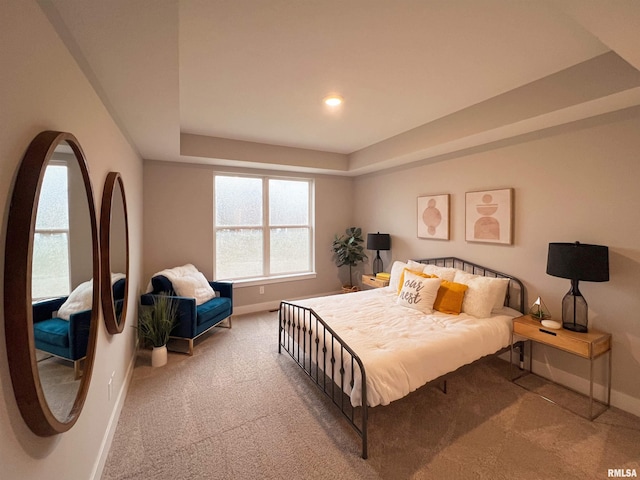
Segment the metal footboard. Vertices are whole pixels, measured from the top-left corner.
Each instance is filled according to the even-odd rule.
[[[362,458],[367,459],[367,417],[368,413],[365,369],[358,355],[311,309],[283,301],[280,305],[279,316],[279,354],[284,349],[294,360],[325,395],[330,398],[362,440]],[[357,408],[352,406],[349,396],[344,392],[348,384],[350,392],[354,387],[356,377],[361,380],[361,407]]]
[[[367,422],[368,414],[366,376],[364,367],[360,358],[313,309],[284,301],[280,303],[279,318],[279,353],[285,350],[324,394],[330,398],[350,424],[362,439],[362,458],[366,459],[368,454],[367,439]],[[508,278],[509,282],[505,297],[505,305],[521,312],[525,309],[525,288],[523,283],[515,277],[456,257],[441,257],[415,260],[421,263],[456,268],[472,274],[496,278]],[[357,380],[361,381],[361,407],[353,407],[346,391],[352,391]],[[521,341],[517,345],[520,350],[520,365],[524,360],[524,352]],[[443,390],[446,394],[446,379],[450,372],[437,379],[445,382]]]

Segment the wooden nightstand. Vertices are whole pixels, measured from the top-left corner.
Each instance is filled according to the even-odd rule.
[[[362,278],[362,284],[371,287],[376,288],[380,288],[385,287],[389,285],[389,281],[388,280],[384,280],[378,279],[373,275],[364,275],[363,273]]]
[[[533,343],[538,343],[562,350],[569,353],[586,359],[590,361],[589,411],[588,419],[593,420],[607,408],[593,416],[593,364],[594,360],[608,353],[608,374],[607,397],[606,403],[598,401],[608,408],[610,404],[611,388],[611,335],[591,328],[587,333],[580,333],[564,329],[552,329],[546,328],[538,321],[527,315],[513,319],[511,342],[510,364],[512,361],[514,345],[514,334],[531,342],[531,350],[529,356],[529,371],[515,378],[511,377],[513,383],[527,373],[532,374]]]

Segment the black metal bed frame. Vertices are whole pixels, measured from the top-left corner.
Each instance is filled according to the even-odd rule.
[[[359,356],[340,337],[313,309],[282,300],[279,311],[279,339],[278,352],[286,351],[321,391],[330,398],[362,440],[362,458],[366,459],[368,455],[367,431],[368,425],[368,411],[365,368]],[[420,263],[456,268],[473,274],[490,277],[510,279],[504,304],[524,313],[525,298],[524,285],[520,280],[510,275],[454,257],[435,258],[414,260]],[[345,391],[346,383],[353,390],[354,380],[358,375],[361,380],[361,407],[353,407]],[[522,358],[523,349],[519,350]]]

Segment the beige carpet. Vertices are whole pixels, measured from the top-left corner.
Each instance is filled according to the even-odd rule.
[[[62,421],[66,420],[75,401],[80,385],[80,380],[75,380],[73,362],[56,357],[48,353],[36,349],[36,357],[38,365],[38,372],[47,404],[56,418]]]
[[[630,468],[640,474],[640,419],[612,408],[592,423],[508,381],[508,363],[493,357],[461,369],[449,378],[447,394],[429,385],[388,406],[370,409],[369,460],[360,459],[360,440],[339,413],[310,382],[288,355],[277,353],[277,317],[274,312],[234,317],[233,329],[217,329],[199,342],[192,357],[170,352],[168,366],[152,369],[147,351],[141,352],[102,478],[107,479],[395,479],[606,479],[609,469]]]

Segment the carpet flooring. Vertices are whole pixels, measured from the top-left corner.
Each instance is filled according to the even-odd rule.
[[[268,312],[234,317],[232,329],[216,329],[198,342],[193,357],[171,352],[166,367],[151,368],[149,352],[141,350],[102,476],[102,480],[265,479],[606,479],[610,469],[631,469],[640,475],[640,418],[611,407],[592,423],[509,381],[507,362],[492,356],[458,370],[449,377],[446,395],[435,385],[428,385],[389,405],[369,409],[369,460],[360,458],[360,440],[336,408],[325,399],[287,354],[277,354],[277,314]],[[542,386],[550,397],[549,385]]]

